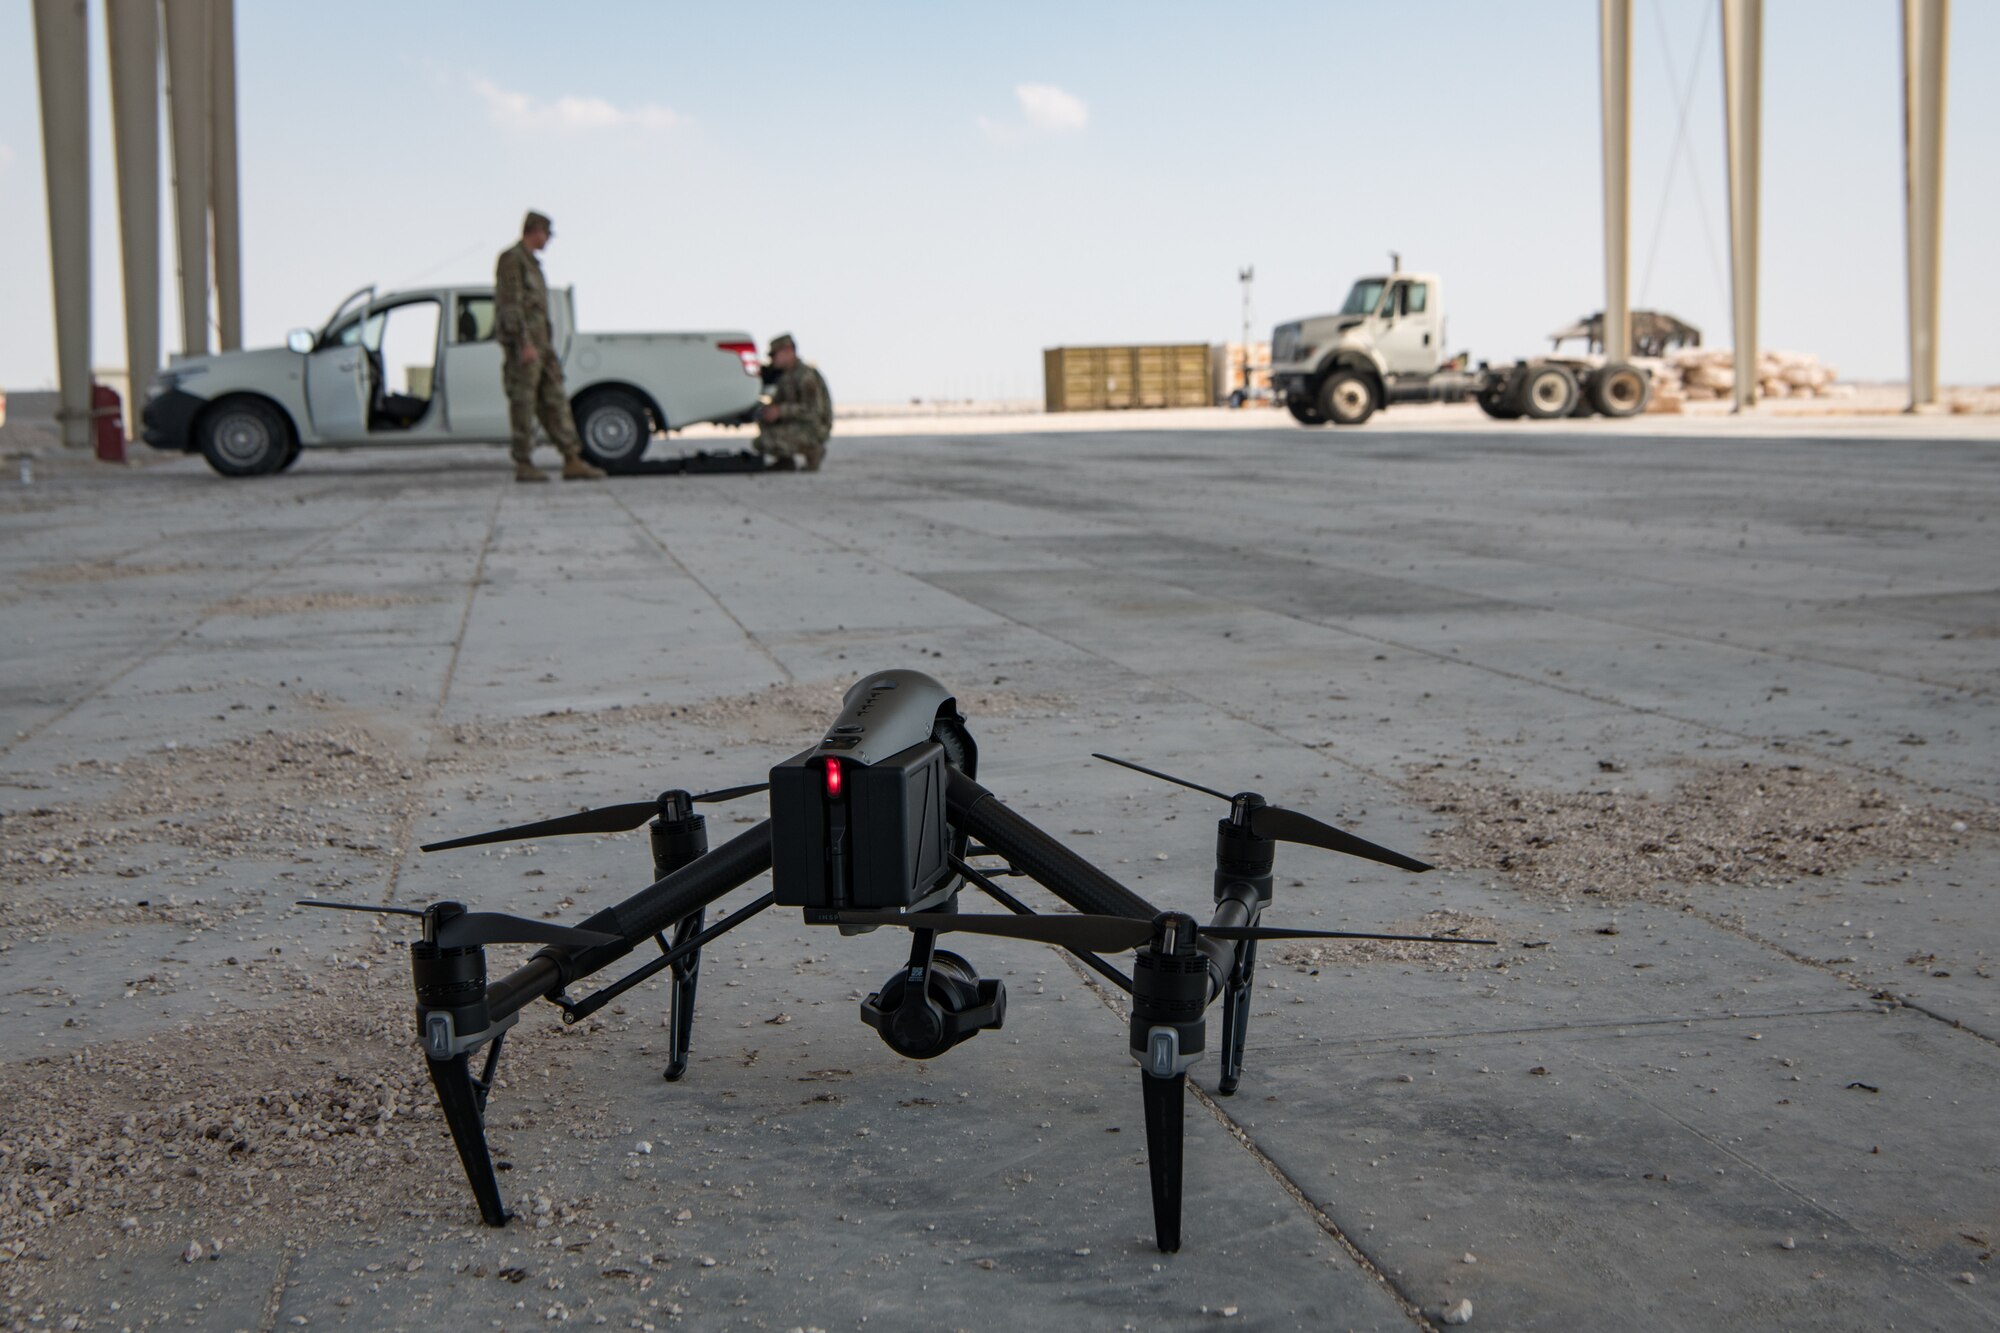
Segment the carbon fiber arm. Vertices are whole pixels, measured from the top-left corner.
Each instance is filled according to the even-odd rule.
[[[952,768],[948,777],[947,802],[949,820],[959,829],[1008,858],[1010,863],[1083,913],[1151,920],[1160,910],[1011,809],[975,781]]]

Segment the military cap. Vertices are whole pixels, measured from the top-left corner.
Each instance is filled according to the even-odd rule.
[[[538,211],[530,210],[525,216],[522,229],[523,234],[539,229],[552,231],[552,222],[548,216]]]
[[[793,337],[788,332],[776,336],[772,339],[767,350],[767,355],[774,355],[782,350],[795,349],[796,345]]]

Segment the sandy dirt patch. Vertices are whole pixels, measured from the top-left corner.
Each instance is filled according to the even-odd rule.
[[[1442,766],[1412,774],[1413,791],[1434,812],[1452,817],[1433,842],[1434,860],[1445,867],[1502,873],[1524,890],[1563,897],[1677,900],[1691,890],[1722,885],[1776,885],[1880,862],[1892,867],[1945,858],[2000,824],[1992,812],[1952,810],[1908,800],[1842,773],[1746,763],[1730,767],[1686,765],[1684,777],[1664,796],[1624,790],[1541,791]]]

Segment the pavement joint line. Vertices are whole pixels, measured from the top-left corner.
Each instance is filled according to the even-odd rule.
[[[125,665],[49,716],[20,732],[0,746],[0,758],[4,758],[24,743],[39,736],[106,692],[131,673],[198,629],[228,604],[281,575],[309,555],[373,514],[388,502],[385,496],[344,523],[339,524],[252,580],[224,596],[207,602],[190,622],[165,634],[151,645],[139,651]]]
[[[1823,752],[1811,746],[1735,730],[1683,717],[1662,708],[1644,707],[1579,687],[1559,684],[1502,668],[1469,660],[1464,657],[1405,643],[1389,637],[1372,634],[1337,623],[1255,603],[1247,603],[1263,613],[1428,657],[1440,662],[1489,673],[1524,684],[1567,694],[1638,716],[1659,718],[1700,731],[1725,736],[1786,755],[1803,752],[1822,762],[1879,778],[1889,779],[1911,787],[1955,796],[1987,806],[1999,804],[1994,798],[1983,793],[1959,791],[1956,787],[1916,779],[1893,768],[1877,768],[1862,762]],[[1031,626],[986,603],[977,603],[988,611],[1034,633],[1039,633],[1127,671],[1132,670],[1098,652],[1054,633],[1045,627]],[[883,563],[869,552],[818,532],[798,522],[759,509],[758,511],[850,554],[864,555]],[[1218,601],[1214,594],[1178,581],[1169,575],[1149,571],[1146,576],[1200,598]],[[1329,753],[1328,757],[1355,771],[1388,783],[1397,790],[1407,793],[1409,788],[1406,783],[1354,764]],[[1070,551],[1065,556],[1087,567],[1112,574],[1130,574],[1125,570]],[[1595,618],[1524,602],[1509,602],[1504,599],[1493,599],[1497,604],[1518,606],[1589,621]],[[962,593],[942,587],[926,575],[891,565],[887,566],[951,595],[971,600]],[[1865,675],[1878,675],[1890,679],[1905,679],[1894,674],[1845,664],[1815,663]],[[1769,651],[1746,645],[1733,645],[1694,636],[1684,636],[1719,647],[1730,647],[1739,651],[1760,654]],[[1178,686],[1166,685],[1192,700],[1213,707],[1210,702]],[[933,520],[943,526],[952,526],[975,532],[981,531],[950,520]],[[1642,628],[1649,632],[1670,633],[1608,620],[1603,622],[1626,628]],[[1271,731],[1270,727],[1232,712],[1233,717]],[[1318,566],[1338,572],[1362,572],[1341,570],[1339,566]],[[1983,691],[1969,691],[1969,697],[1983,697]],[[1285,736],[1295,744],[1305,744],[1295,737]],[[1942,688],[1936,683],[1925,680],[1919,683]],[[944,484],[940,489],[953,490],[951,486]],[[1327,753],[1319,746],[1306,746]]]
[[[1878,768],[1862,762],[1824,753],[1811,745],[1745,732],[1682,716],[1663,708],[1641,706],[1583,687],[1555,683],[1520,672],[1367,632],[1335,622],[1251,603],[1262,612],[1454,665],[1491,674],[1523,684],[1566,694],[1641,717],[1656,717],[1696,731],[1725,736],[1789,756],[1803,752],[1825,763],[1934,792],[1946,793],[1990,807],[1999,804],[1992,796],[1916,779],[1893,768]],[[1163,574],[1154,574],[1159,583],[1214,601],[1213,595]],[[1077,556],[1081,563],[1112,573],[1126,572]],[[1392,779],[1385,779],[1403,791],[1408,786]],[[1846,668],[1862,674],[1871,674],[1859,668]]]
[[[1966,1303],[1979,1314],[1986,1314],[1957,1283],[1951,1283],[1918,1269],[1908,1258],[1882,1242],[1865,1227],[1804,1191],[1791,1185],[1785,1178],[1765,1169],[1756,1162],[1647,1096],[1613,1069],[1589,1058],[1587,1054],[1579,1054],[1578,1058],[1598,1069],[1599,1073],[1633,1100],[1676,1126],[1712,1151],[1729,1159],[1733,1164],[1838,1225],[1842,1230],[1885,1257],[1893,1266],[1918,1272]]]
[[[1777,649],[1750,643],[1735,642],[1689,631],[1629,622],[1607,615],[1585,613],[1553,604],[1475,593],[1499,606],[1522,608],[1750,654],[1856,672],[1889,680],[1921,684],[1978,698],[1992,692],[1987,688]],[[1253,548],[1266,557],[1291,561],[1335,573],[1361,573],[1377,579],[1385,576],[1368,570],[1354,570],[1310,556],[1296,556],[1269,549]],[[1714,586],[1620,570],[1616,578],[1653,586],[1710,593]],[[1565,570],[1560,563],[1523,556],[1504,557],[1508,562],[1538,569]],[[1471,559],[1500,559],[1479,547],[1446,544],[1448,550]],[[1429,589],[1467,593],[1451,584],[1398,578],[1402,582]],[[939,489],[983,499],[977,487],[955,486],[940,481]],[[930,519],[926,520],[989,535],[948,519]],[[1382,538],[1362,539],[1376,546],[1388,545]],[[1847,600],[1862,602],[1876,600],[1872,594]],[[1065,553],[1083,563],[1090,564],[1088,557]],[[1813,568],[1813,561],[1799,562]]]
[[[1447,1042],[1465,1039],[1560,1033],[1564,1032],[1617,1031],[1632,1028],[1782,1021],[1798,1018],[1877,1015],[1885,1011],[1880,1005],[1854,1005],[1811,1009],[1794,1009],[1702,1015],[1675,1015],[1616,1020],[1526,1025],[1511,1027],[1397,1034],[1322,1043],[1313,1048],[1317,1050],[1348,1050],[1357,1052],[1376,1047],[1394,1049],[1420,1042]]]
[[[1436,1326],[1419,1305],[1340,1226],[1337,1221],[1309,1197],[1300,1185],[1271,1158],[1204,1088],[1189,1077],[1185,1087],[1233,1139],[1260,1166],[1319,1230],[1326,1234],[1359,1269],[1373,1279],[1416,1326],[1427,1329]],[[1057,953],[1087,989],[1115,1016],[1123,1020],[1130,1017],[1121,997],[1106,987],[1073,956],[1059,949]]]
[[[273,1333],[281,1313],[283,1300],[292,1254],[291,1245],[285,1244],[281,1249],[276,1272],[261,1313],[258,1327],[259,1333]]]
[[[1610,615],[1583,612],[1551,604],[1501,597],[1489,598],[1500,604],[1509,605],[1738,651],[1854,671],[1898,681],[1913,682],[1978,697],[1991,693],[1990,689],[1908,673],[1867,666],[1741,642],[1735,642],[1689,631],[1629,622]],[[1518,555],[1500,557],[1478,547],[1445,544],[1453,553],[1473,559],[1500,560],[1532,568],[1562,571],[1566,568],[1558,562]],[[1657,587],[1704,593],[1714,592],[1714,585],[1620,570],[1614,578]],[[1849,599],[1838,599],[1834,604],[1864,603],[1888,598],[1874,594],[1863,594]],[[1308,556],[1295,558],[1309,565],[1339,571],[1343,568]],[[1450,585],[1408,580],[1421,586],[1456,592],[1467,591]],[[1821,567],[1813,561],[1798,561],[1808,569]],[[1376,545],[1387,544],[1376,538]]]
[[[748,628],[719,595],[712,589],[681,560],[647,522],[640,518],[614,490],[608,496],[676,568],[707,596],[756,649],[774,665],[787,683],[796,683],[796,676],[756,633]],[[756,509],[745,503],[743,507]]]
[[[1897,994],[1886,985],[1879,985],[1843,969],[1838,965],[1800,952],[1765,936],[1752,929],[1689,903],[1682,903],[1682,910],[1713,927],[1751,943],[1770,949],[1793,962],[1830,975],[1857,989],[1869,991],[1880,1003],[1906,1008],[1972,1036],[1991,1045],[2000,1046],[2000,1039],[1964,1022],[1910,1001]]]
[[[467,586],[460,620],[443,673],[418,768],[428,777],[437,734],[441,725],[479,589],[483,584],[484,570],[497,526],[504,490],[496,490],[485,531]],[[413,798],[402,818],[396,837],[394,859],[385,883],[382,901],[386,904],[393,900],[414,842],[414,826],[425,801]]]

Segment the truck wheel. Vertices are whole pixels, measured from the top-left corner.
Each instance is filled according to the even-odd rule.
[[[1330,375],[1322,384],[1318,397],[1318,409],[1329,420],[1338,425],[1353,426],[1364,423],[1376,410],[1377,404],[1375,391],[1369,379],[1354,370],[1342,370]]]
[[[1568,416],[1575,405],[1579,390],[1575,377],[1566,367],[1556,364],[1547,364],[1531,368],[1522,383],[1519,399],[1523,414],[1532,419],[1554,419]]]
[[[1326,424],[1326,418],[1306,399],[1294,396],[1286,398],[1286,407],[1296,421],[1303,425],[1318,426]]]
[[[1622,363],[1612,363],[1601,368],[1592,378],[1588,387],[1588,398],[1597,411],[1608,417],[1621,418],[1633,416],[1643,412],[1650,400],[1652,386],[1649,376],[1637,367]]]
[[[1479,406],[1485,414],[1494,419],[1507,420],[1519,419],[1521,412],[1516,396],[1510,390],[1510,385],[1504,381],[1489,384],[1475,396]]]
[[[291,425],[276,407],[256,397],[233,396],[221,399],[202,414],[195,427],[196,444],[213,469],[226,477],[254,476],[280,469],[293,445]]]
[[[623,390],[606,388],[587,392],[576,404],[574,415],[584,457],[592,464],[609,472],[629,471],[644,456],[651,437],[651,418],[645,403],[635,395]]]

